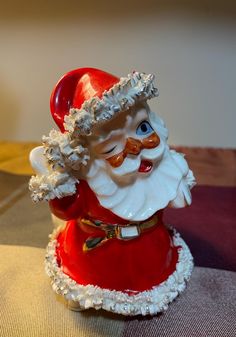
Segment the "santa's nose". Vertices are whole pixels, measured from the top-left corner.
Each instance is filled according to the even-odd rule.
[[[126,154],[131,154],[138,155],[142,149],[143,147],[142,142],[140,140],[129,137],[126,142],[125,148],[124,150]]]

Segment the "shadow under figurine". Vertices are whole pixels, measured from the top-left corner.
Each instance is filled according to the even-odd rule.
[[[195,183],[194,177],[183,156],[170,149],[167,144],[168,132],[162,119],[148,107],[147,100],[159,95],[154,85],[154,75],[135,72],[124,78],[118,78],[110,74],[94,68],[81,68],[68,73],[58,82],[51,96],[51,113],[60,130],[52,130],[47,137],[43,136],[43,146],[35,148],[30,155],[31,163],[37,174],[31,178],[29,185],[33,201],[48,201],[56,223],[60,223],[53,232],[47,248],[46,261],[46,272],[51,278],[53,290],[58,294],[63,295],[68,302],[70,308],[80,310],[91,308],[106,310],[125,315],[153,315],[167,309],[168,305],[184,290],[193,268],[193,261],[189,248],[177,232],[164,224],[162,218],[164,207],[183,207],[191,203],[190,189]]]

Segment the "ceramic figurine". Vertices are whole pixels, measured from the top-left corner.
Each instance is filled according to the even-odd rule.
[[[29,185],[34,202],[47,200],[56,223],[60,222],[51,236],[46,255],[46,271],[51,279],[53,290],[66,298],[71,309],[80,310],[91,308],[102,309],[125,315],[153,315],[167,309],[168,305],[184,290],[193,268],[193,260],[187,245],[176,231],[163,223],[163,210],[167,207],[183,207],[191,203],[190,190],[196,182],[183,155],[169,149],[167,142],[168,132],[162,119],[148,106],[147,101],[159,95],[154,83],[154,75],[134,72],[123,78],[119,78],[103,71],[92,68],[82,68],[70,72],[63,76],[57,84],[51,96],[51,113],[60,130],[52,130],[49,135],[43,137],[43,146],[35,148],[30,155],[31,163],[37,174],[31,178]]]

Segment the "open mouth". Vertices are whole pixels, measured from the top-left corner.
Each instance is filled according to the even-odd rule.
[[[138,170],[139,172],[144,173],[150,172],[152,170],[153,164],[151,161],[146,160],[142,160],[140,164],[140,166]]]

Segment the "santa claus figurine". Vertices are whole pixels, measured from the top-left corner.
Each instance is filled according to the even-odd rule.
[[[38,174],[32,177],[29,184],[33,201],[47,200],[56,222],[60,222],[51,236],[46,255],[46,270],[51,279],[53,288],[56,293],[65,296],[70,308],[80,310],[91,308],[107,310],[125,315],[152,315],[166,310],[169,304],[184,290],[193,268],[193,259],[187,246],[176,231],[163,223],[163,210],[167,207],[183,207],[191,203],[190,189],[195,183],[194,177],[183,156],[170,149],[167,144],[168,132],[162,120],[147,104],[147,100],[159,95],[154,85],[154,76],[138,72],[134,72],[123,78],[119,78],[103,71],[92,68],[80,68],[68,73],[61,78],[51,95],[51,113],[60,130],[52,130],[48,137],[43,136],[43,146],[35,148],[30,155],[31,164]]]

